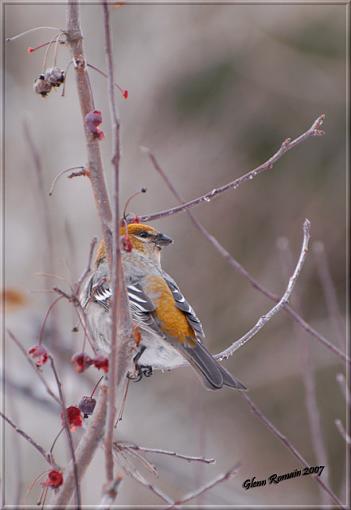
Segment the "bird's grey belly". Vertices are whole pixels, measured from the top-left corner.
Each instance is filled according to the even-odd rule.
[[[137,364],[147,366],[151,366],[156,369],[162,369],[168,367],[170,368],[184,362],[184,359],[172,345],[159,336],[142,330],[142,335],[141,346],[146,347],[139,359]]]
[[[146,347],[138,361],[138,365],[151,366],[156,369],[161,369],[178,365],[185,360],[172,345],[155,333],[149,328],[143,324],[139,323],[142,337],[140,346]],[[99,350],[109,354],[110,350],[111,326],[111,318],[109,313],[99,304],[92,302],[89,306],[89,321],[96,345]]]

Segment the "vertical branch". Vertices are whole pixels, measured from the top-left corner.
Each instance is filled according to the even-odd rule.
[[[128,301],[124,280],[121,256],[120,239],[119,194],[120,137],[120,127],[114,95],[114,77],[112,51],[112,45],[108,5],[106,1],[102,0],[104,18],[105,46],[106,59],[108,74],[108,89],[111,121],[112,129],[113,149],[112,163],[114,172],[113,203],[112,262],[112,312],[111,347],[109,369],[109,392],[105,440],[106,476],[107,482],[106,491],[115,492],[113,485],[114,475],[113,470],[114,466],[113,459],[113,435],[116,412],[117,386],[119,391],[123,391],[128,365],[128,340],[131,336],[131,326]]]
[[[86,140],[88,159],[89,176],[91,183],[99,216],[104,240],[106,245],[107,255],[110,266],[112,262],[112,248],[110,228],[110,224],[112,220],[112,215],[109,198],[107,192],[99,142],[88,129],[85,122],[85,117],[90,111],[94,110],[94,101],[92,92],[84,54],[83,41],[79,20],[79,7],[76,0],[68,0],[67,13],[67,42],[71,50],[76,71],[76,80]]]

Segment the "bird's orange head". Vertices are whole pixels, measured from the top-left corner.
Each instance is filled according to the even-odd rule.
[[[173,242],[171,238],[155,229],[149,225],[141,223],[131,223],[126,226],[124,224],[120,229],[120,235],[125,239],[129,239],[131,248],[131,251],[135,250],[145,255],[156,258],[159,262],[160,252],[162,247],[166,246]],[[104,241],[102,240],[98,247],[95,261],[98,266],[106,257],[106,249]]]

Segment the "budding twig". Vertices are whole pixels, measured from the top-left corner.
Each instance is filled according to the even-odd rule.
[[[229,190],[236,189],[242,184],[252,179],[261,173],[273,168],[274,164],[286,153],[310,137],[319,136],[323,135],[325,133],[320,129],[326,116],[323,114],[317,118],[308,130],[293,140],[289,138],[284,141],[274,155],[262,164],[242,176],[219,188],[215,188],[211,191],[201,196],[183,204],[166,210],[147,215],[141,216],[140,221],[147,222],[170,216],[179,212],[182,212],[188,209],[205,202],[209,202],[215,197]],[[149,152],[147,148],[145,152]]]
[[[253,287],[269,299],[274,302],[278,303],[281,298],[264,287],[235,259],[203,225],[195,217],[192,211],[188,209],[186,211],[195,226],[204,236],[235,271],[239,272],[242,276],[248,280]],[[290,315],[298,325],[344,361],[350,361],[350,359],[338,348],[306,322],[303,318],[289,303],[284,305],[284,311]],[[146,152],[154,168],[161,176],[177,200],[182,204],[185,203],[160,165],[154,154],[148,148],[144,147],[141,149]]]

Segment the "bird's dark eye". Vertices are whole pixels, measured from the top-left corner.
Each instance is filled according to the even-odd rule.
[[[150,234],[148,232],[144,231],[140,232],[138,235],[138,237],[145,238],[149,237]]]

